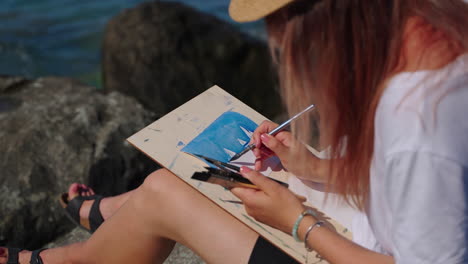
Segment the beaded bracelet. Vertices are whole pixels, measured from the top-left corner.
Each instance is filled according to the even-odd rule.
[[[307,209],[301,213],[298,217],[293,227],[292,231],[292,235],[294,239],[298,242],[301,242],[301,240],[298,236],[298,231],[299,225],[302,220],[306,215],[310,215],[316,217],[317,217],[315,212],[309,209]]]
[[[307,230],[305,234],[304,243],[305,247],[308,252],[311,252],[313,250],[312,248],[308,246],[307,242],[309,235],[314,228],[323,226],[324,224],[324,222],[322,221],[317,221],[317,222],[310,226]]]

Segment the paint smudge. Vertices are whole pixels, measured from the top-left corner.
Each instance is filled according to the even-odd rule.
[[[238,207],[239,209],[239,205],[243,205],[244,204],[240,201],[232,200],[227,200],[220,198],[218,198],[221,202],[226,203],[231,203],[235,205],[237,209]]]
[[[179,154],[177,154],[176,157],[175,157],[167,168],[170,170],[173,168],[179,156]]]
[[[227,100],[225,103],[226,106],[229,106],[233,104],[233,101],[231,100]]]

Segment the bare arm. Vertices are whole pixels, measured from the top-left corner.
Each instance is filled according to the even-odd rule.
[[[307,244],[316,251],[324,258],[331,263],[345,263],[349,264],[356,263],[360,264],[367,263],[394,263],[393,257],[385,255],[366,249],[347,239],[326,227],[322,226],[313,229],[311,233],[309,234]],[[299,237],[303,239],[305,238],[305,234],[308,228],[316,222],[317,220],[310,216],[304,218],[299,228],[298,233]]]

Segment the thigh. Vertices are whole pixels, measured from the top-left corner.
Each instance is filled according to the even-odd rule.
[[[150,263],[164,258],[167,254],[167,249],[171,247],[170,241],[175,240],[192,249],[209,263],[247,263],[259,235],[173,174],[165,170],[161,170],[148,176],[143,185],[138,188],[121,208],[107,221],[103,224],[86,244],[88,250],[96,256],[96,260],[108,263]]]

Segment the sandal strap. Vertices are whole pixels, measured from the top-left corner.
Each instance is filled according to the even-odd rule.
[[[65,209],[68,215],[73,219],[75,223],[81,226],[87,230],[92,233],[104,222],[104,220],[100,211],[99,206],[101,201],[104,197],[100,195],[92,195],[90,196],[78,196],[71,200],[65,203],[66,205]],[[90,210],[89,215],[87,219],[81,219],[79,213],[84,201],[88,200],[94,200]],[[63,194],[66,196],[62,196],[62,200],[66,200],[67,194]]]
[[[85,201],[102,199],[102,196],[98,195],[92,195],[90,196],[78,196],[69,201],[66,209],[69,215],[78,223],[83,224],[81,221],[80,215],[80,211],[81,207]],[[91,216],[91,211],[88,218],[88,220]],[[99,211],[99,215],[101,214]],[[102,219],[101,224],[103,220]],[[94,207],[94,202],[93,205]]]
[[[16,248],[8,248],[8,257],[7,264],[19,264],[19,252],[23,250],[22,249]]]
[[[100,210],[100,206],[101,200],[105,197],[99,196],[97,196],[94,201],[90,210],[89,217],[88,217],[90,225],[91,231],[93,233],[95,232],[104,221],[103,217]]]
[[[34,250],[32,253],[31,257],[30,264],[43,264],[42,258],[38,255],[43,251],[47,249],[46,248],[42,248],[44,249]]]
[[[93,195],[89,196],[78,196],[69,201],[68,202],[66,209],[68,213],[72,216],[75,221],[79,223],[80,221],[80,211],[81,207],[85,201],[92,200],[94,200],[100,197],[102,197],[98,195]]]
[[[69,214],[76,222],[80,223],[80,217],[79,213],[84,201],[88,200],[87,197],[78,196],[73,199],[69,201],[68,202],[66,209],[66,210]]]

